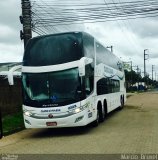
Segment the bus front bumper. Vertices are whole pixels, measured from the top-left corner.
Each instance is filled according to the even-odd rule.
[[[92,112],[88,113],[86,111],[82,111],[82,112],[72,115],[68,117],[60,118],[56,118],[40,119],[34,118],[24,115],[24,123],[26,128],[57,128],[66,127],[70,127],[85,126],[91,122],[94,121],[94,116],[92,116]]]

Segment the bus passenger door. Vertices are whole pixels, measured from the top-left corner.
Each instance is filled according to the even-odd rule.
[[[94,117],[96,105],[95,107],[96,104],[95,103],[96,95],[94,93],[94,78],[92,74],[86,74],[85,79],[85,87],[86,97],[86,101],[88,105],[89,110],[88,111],[88,118],[91,119],[89,118]],[[87,71],[86,73],[88,73]]]

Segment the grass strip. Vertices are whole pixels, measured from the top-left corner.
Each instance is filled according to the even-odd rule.
[[[23,129],[24,129],[23,115],[22,112],[18,112],[18,113],[11,115],[4,116],[2,119],[3,135],[8,135],[14,133]]]

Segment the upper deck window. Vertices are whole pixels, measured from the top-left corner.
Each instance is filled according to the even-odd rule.
[[[27,46],[24,54],[23,63],[24,66],[42,66],[59,64],[66,63],[73,61],[79,60],[83,55],[82,42],[82,35],[79,33],[68,33],[66,34],[62,34],[52,35],[35,38],[31,40],[30,41]]]

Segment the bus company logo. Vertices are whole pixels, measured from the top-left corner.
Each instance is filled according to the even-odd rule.
[[[54,115],[50,114],[49,113],[48,118],[53,118],[53,116]]]
[[[69,106],[68,109],[69,110],[76,108],[76,105],[72,105],[74,106]]]
[[[54,103],[57,99],[57,96],[53,95],[52,97],[51,95],[51,99]]]
[[[53,112],[60,112],[62,110],[58,109],[51,109],[49,110],[41,110],[42,113]]]

